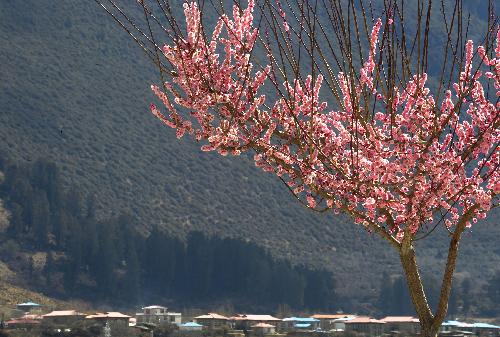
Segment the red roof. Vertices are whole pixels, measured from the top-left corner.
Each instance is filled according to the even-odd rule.
[[[366,316],[363,317],[357,317],[350,320],[343,322],[346,324],[354,324],[358,323],[365,324],[383,324],[387,323],[381,320],[374,319],[370,317]]]

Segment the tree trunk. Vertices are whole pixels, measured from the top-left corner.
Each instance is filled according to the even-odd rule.
[[[436,337],[447,313],[449,296],[451,291],[453,275],[455,270],[459,244],[462,234],[466,227],[466,223],[479,206],[474,204],[461,218],[451,236],[446,264],[443,276],[439,300],[437,306],[435,316],[432,312],[427,300],[417,264],[415,252],[412,242],[413,238],[409,232],[405,233],[404,237],[399,248],[400,259],[408,285],[411,298],[420,321],[421,333],[421,337]]]
[[[425,327],[421,326],[421,332],[420,336],[423,337],[437,337],[439,329],[435,329],[431,327]]]
[[[428,303],[419,272],[414,248],[412,244],[412,240],[411,235],[406,235],[402,242],[400,250],[399,250],[401,262],[407,282],[409,288],[409,292],[420,322],[421,330],[421,336],[426,337],[436,337],[438,329],[434,329],[434,317]]]

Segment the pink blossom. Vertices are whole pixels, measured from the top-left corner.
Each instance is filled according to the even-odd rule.
[[[165,106],[169,115],[163,115],[155,105],[150,106],[151,112],[167,125],[176,129],[178,138],[187,133],[206,144],[202,145],[202,151],[216,151],[222,155],[237,155],[253,148],[257,153],[254,157],[256,167],[278,175],[311,208],[326,207],[353,215],[357,222],[368,227],[393,220],[394,225],[386,231],[400,241],[406,231],[414,235],[425,223],[434,221],[446,213],[443,223],[448,228],[455,226],[468,209],[473,209],[470,225],[485,217],[500,189],[500,153],[496,146],[500,141],[499,129],[500,103],[485,94],[484,88],[490,83],[500,97],[500,29],[497,33],[496,58],[489,59],[483,47],[477,47],[477,58],[483,61],[484,72],[474,72],[476,61],[473,41],[467,41],[465,64],[452,91],[447,90],[441,102],[437,102],[427,85],[427,74],[418,74],[388,91],[380,92],[373,84],[378,41],[382,24],[380,19],[375,22],[370,35],[370,51],[359,72],[359,77],[341,73],[336,74],[342,109],[327,111],[327,101],[321,97],[323,80],[322,75],[293,79],[278,86],[284,94],[274,101],[262,90],[266,83],[273,82],[271,66],[253,64],[251,54],[259,33],[253,22],[254,1],[249,1],[246,10],[234,7],[232,18],[223,15],[217,23],[210,41],[206,41],[200,29],[200,12],[195,2],[185,4],[187,38],[163,47],[164,55],[172,65],[175,75],[165,86],[166,92],[153,85],[152,90]],[[370,93],[380,106],[372,119],[361,120],[359,116],[361,92]],[[285,28],[285,12],[277,6]],[[386,97],[393,97],[391,102],[386,101]]]
[[[308,194],[306,198],[307,198],[307,201],[310,208],[316,208],[317,203],[316,202],[316,201],[313,196]]]

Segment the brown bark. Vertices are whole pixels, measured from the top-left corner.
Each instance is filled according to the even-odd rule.
[[[414,248],[412,244],[413,236],[408,232],[405,236],[402,242],[399,250],[401,263],[406,277],[412,301],[420,321],[422,337],[436,337],[440,327],[447,314],[449,297],[451,290],[453,276],[455,269],[460,239],[462,234],[466,228],[466,224],[479,206],[475,204],[463,215],[451,236],[445,270],[443,276],[441,287],[439,300],[435,315],[433,315],[428,303],[420,276]]]
[[[478,203],[470,208],[468,210],[462,217],[458,223],[452,236],[450,241],[448,255],[442,283],[441,287],[440,296],[433,325],[434,329],[438,330],[446,315],[448,307],[448,303],[452,285],[453,274],[454,274],[459,245],[462,234],[466,228],[466,224],[479,207]]]
[[[410,295],[416,311],[419,318],[422,332],[422,336],[428,337],[436,335],[437,331],[435,333],[431,330],[434,321],[434,317],[428,303],[419,272],[414,248],[412,244],[412,235],[408,232],[402,242],[400,250],[400,258],[409,289]]]

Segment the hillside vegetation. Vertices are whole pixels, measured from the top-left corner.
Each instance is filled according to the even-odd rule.
[[[200,152],[199,145],[186,140],[179,140],[147,111],[148,104],[155,100],[149,90],[150,82],[157,82],[158,75],[141,52],[93,1],[6,0],[0,2],[0,67],[0,151],[15,161],[34,162],[39,158],[54,161],[60,169],[64,186],[77,186],[83,195],[94,196],[98,206],[98,217],[107,218],[126,211],[139,219],[139,231],[146,233],[156,226],[180,238],[185,238],[190,231],[197,230],[212,235],[250,240],[267,249],[273,256],[287,259],[293,263],[327,268],[335,274],[339,294],[352,298],[354,308],[371,307],[377,298],[384,271],[392,275],[400,274],[399,259],[389,247],[344,217],[312,213],[298,204],[279,181],[255,168],[251,159],[223,157]],[[458,278],[474,277],[474,293],[493,275],[500,264],[500,250],[497,244],[500,233],[500,213],[496,210],[487,220],[477,224],[465,236],[458,265]],[[420,262],[427,274],[440,275],[446,249],[438,238],[446,233],[435,231],[423,244]]]
[[[125,213],[106,219],[97,219],[95,201],[92,197],[85,199],[75,186],[63,189],[57,165],[40,159],[29,165],[18,165],[5,161],[0,158],[4,178],[0,185],[0,200],[5,201],[6,225],[0,238],[0,258],[7,263],[0,265],[1,277],[12,283],[16,282],[59,298],[70,299],[81,298],[96,304],[132,308],[143,303],[169,303],[173,301],[177,307],[206,305],[213,306],[223,303],[230,303],[240,310],[277,308],[281,304],[297,310],[333,310],[341,304],[335,293],[335,283],[331,272],[291,265],[290,261],[273,259],[264,249],[251,242],[237,239],[210,237],[199,232],[189,232],[185,243],[156,226],[147,237],[138,232],[138,221],[133,215]]]

